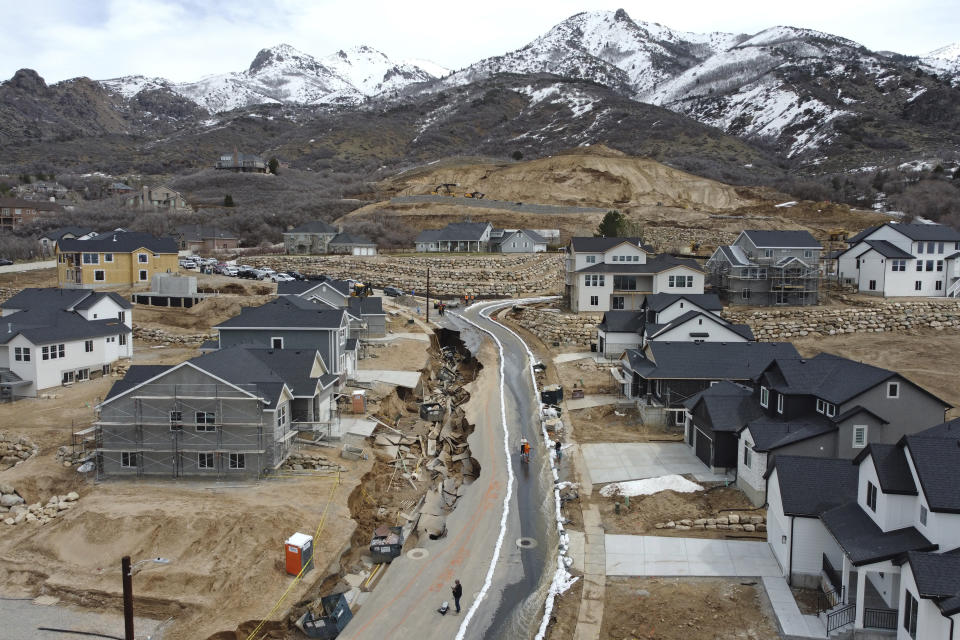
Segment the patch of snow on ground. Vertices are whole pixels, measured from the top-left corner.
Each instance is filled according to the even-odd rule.
[[[787,202],[786,202],[775,205],[775,207],[779,208],[792,207],[797,205],[799,203],[796,201],[789,201]]]
[[[605,497],[609,497],[618,493],[623,496],[633,496],[650,495],[669,490],[684,493],[690,493],[703,490],[702,486],[686,479],[679,475],[674,474],[640,480],[612,483],[607,485],[600,489],[600,494]]]

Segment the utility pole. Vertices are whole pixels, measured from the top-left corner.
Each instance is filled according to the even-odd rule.
[[[430,319],[430,269],[431,268],[427,267],[426,288],[426,321],[429,325]]]
[[[125,640],[134,640],[133,594],[132,593],[132,573],[131,560],[130,556],[122,556],[122,575],[123,605],[125,629]]]

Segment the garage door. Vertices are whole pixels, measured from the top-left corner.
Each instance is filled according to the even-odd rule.
[[[695,446],[695,452],[697,457],[706,465],[711,466],[711,462],[710,458],[712,441],[701,430],[696,430],[695,437],[696,441]]]

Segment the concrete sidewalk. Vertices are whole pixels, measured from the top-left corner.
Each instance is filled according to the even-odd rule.
[[[674,474],[682,475],[689,474],[699,481],[708,482],[720,482],[731,478],[721,474],[714,473],[695,456],[691,448],[682,442],[670,443],[601,443],[581,445],[581,450],[591,481],[596,484],[642,479]]]
[[[780,568],[766,541],[750,541],[607,534],[606,539],[606,574],[624,576],[723,576],[746,577],[781,576]]]
[[[615,404],[620,400],[620,396],[609,394],[596,394],[592,395],[585,395],[585,397],[577,399],[567,399],[565,402],[568,409],[572,410],[597,407],[606,405]]]
[[[822,620],[818,616],[801,613],[794,597],[783,576],[764,576],[762,581],[775,614],[782,635],[787,638],[796,639],[803,639],[808,638],[823,639],[827,637],[826,628]]]
[[[574,640],[599,640],[603,616],[606,578],[605,557],[605,537],[598,508],[594,505],[589,505],[583,512],[584,528],[583,587]]]

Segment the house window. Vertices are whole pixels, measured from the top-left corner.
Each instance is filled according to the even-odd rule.
[[[241,470],[245,468],[245,454],[241,453],[230,453],[229,456],[229,469],[234,470]]]
[[[82,260],[83,264],[99,264],[99,254],[95,253],[82,253]]]
[[[588,264],[595,264],[596,262],[596,256],[594,255],[587,255],[584,261]]]
[[[633,291],[637,290],[637,279],[633,276],[620,276],[616,275],[613,277],[614,283],[614,290],[624,290]]]
[[[899,398],[899,382],[891,382],[887,384],[887,398]]]
[[[916,263],[916,271],[921,272],[919,271],[923,271],[923,260],[917,260]]]
[[[936,243],[931,241],[927,243],[927,253],[932,254],[936,252]]]
[[[920,515],[919,519],[921,524],[926,527],[927,521],[928,513],[927,508],[921,504],[920,509]]]
[[[89,380],[89,369],[87,368],[77,370],[76,375],[76,381],[85,381]]]
[[[123,333],[119,334],[119,344],[122,345],[126,345],[127,343],[127,335],[126,333]]]
[[[766,386],[761,386],[760,391],[760,403],[762,407],[767,408],[769,405],[769,390]]]
[[[765,249],[764,252],[764,257],[768,257],[766,258],[772,257],[773,252],[772,251],[771,249]]]
[[[182,426],[183,416],[182,411],[169,411],[169,419],[171,427],[171,430],[182,430]]]
[[[138,454],[135,452],[121,452],[121,460],[120,464],[121,468],[136,468],[138,460]]]
[[[910,637],[915,640],[917,635],[918,601],[909,590],[905,590],[903,621],[903,626]]]
[[[44,346],[43,348],[42,346],[42,360],[48,360],[49,358],[49,348],[48,346]]]
[[[891,261],[892,267],[892,271],[906,272],[906,260],[902,259],[896,259]]]
[[[103,270],[98,269],[94,271],[94,280],[98,282],[106,281],[105,280],[105,271]]]
[[[107,263],[112,263],[114,262],[113,255],[112,253],[105,253],[104,256],[104,262]]]
[[[944,249],[945,247],[943,242],[939,242],[937,248],[937,253],[942,254],[944,253]]]
[[[285,425],[287,420],[287,405],[285,404],[277,408],[277,414],[276,418],[277,426],[281,427]]]
[[[598,306],[599,304],[599,300],[598,296],[590,296],[590,303],[589,301],[590,306]]]
[[[275,349],[283,349],[284,341],[283,337],[271,337],[271,347]]]
[[[15,361],[26,362],[30,362],[31,358],[31,348],[27,347],[15,347]]]
[[[868,481],[867,486],[866,499],[867,505],[872,511],[876,512],[877,498],[877,488],[872,482]]]
[[[834,417],[836,414],[836,405],[829,403],[825,403],[825,414],[829,417]]]
[[[784,409],[784,394],[778,392],[777,403],[777,412],[783,415]]]
[[[62,384],[71,384],[75,381],[75,376],[73,371],[65,371],[62,375]]]
[[[803,254],[805,258],[812,258],[813,254],[814,253],[810,250],[804,250],[804,252]]]
[[[822,400],[818,398],[816,401],[816,411],[821,414],[825,414],[825,407],[826,403]]]
[[[939,291],[942,290],[943,282],[941,281],[936,281],[935,284],[935,290]]]
[[[922,290],[922,281],[915,281],[915,290],[918,291]]]
[[[870,280],[868,284],[868,289],[872,291],[876,291],[876,280]]]
[[[927,260],[926,263],[926,271],[930,272],[934,270],[934,261],[932,260]]]
[[[93,340],[87,340],[84,342],[85,352],[88,353],[93,351]]]
[[[216,414],[213,412],[207,412],[197,411],[195,415],[196,431],[201,432],[212,432],[216,431],[215,423],[216,421]]]
[[[852,444],[853,448],[864,448],[867,443],[867,425],[857,425],[853,427],[853,442]]]
[[[621,310],[625,309],[625,298],[622,296],[613,296],[612,299],[612,308],[615,310]]]
[[[148,259],[148,254],[144,253],[139,253],[138,256],[138,262],[141,263],[148,263],[149,257]]]
[[[214,469],[214,452],[198,452],[198,468],[201,470],[210,470]]]
[[[749,289],[742,289],[740,292],[742,301],[743,300],[747,300],[751,299],[751,290]]]
[[[119,311],[118,314],[118,319],[121,323],[125,323],[125,311]]]
[[[744,447],[743,459],[743,463],[746,468],[751,468],[752,462],[752,450],[749,445],[745,444]]]
[[[936,271],[938,272],[942,272],[943,270],[943,264],[944,264],[943,260],[937,260],[936,263]]]
[[[148,271],[146,270],[139,270],[139,272],[138,276],[140,281],[146,281],[148,278]]]

